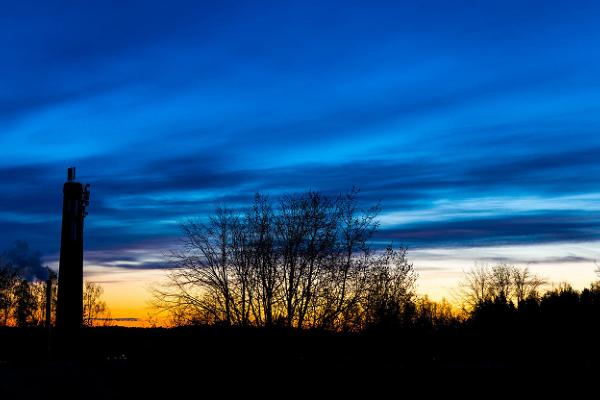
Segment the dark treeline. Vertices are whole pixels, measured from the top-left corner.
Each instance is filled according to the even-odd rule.
[[[376,250],[371,242],[378,227],[377,216],[379,206],[359,207],[358,191],[353,191],[333,198],[315,192],[284,196],[275,200],[258,194],[251,206],[243,211],[219,208],[205,222],[189,221],[183,224],[184,245],[172,254],[174,266],[168,273],[168,283],[153,290],[154,304],[158,310],[169,313],[175,325],[217,325],[222,326],[300,328],[337,332],[392,335],[412,335],[443,338],[454,337],[471,342],[460,344],[466,354],[476,343],[496,355],[473,352],[473,357],[503,357],[520,349],[525,356],[534,350],[537,358],[543,353],[543,347],[591,345],[600,325],[600,284],[595,283],[580,292],[565,284],[552,288],[544,279],[531,273],[528,269],[510,265],[477,266],[466,273],[457,290],[457,301],[452,304],[445,300],[436,302],[415,293],[417,275],[404,247]],[[435,346],[441,353],[431,357],[440,360],[449,348]]]

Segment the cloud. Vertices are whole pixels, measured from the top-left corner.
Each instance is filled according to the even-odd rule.
[[[418,223],[386,229],[377,234],[381,241],[387,240],[418,247],[439,246],[451,245],[456,246],[477,246],[499,244],[563,242],[592,240],[600,235],[600,214],[570,212],[563,212],[527,213],[501,216],[450,221],[441,221],[430,223]]]
[[[546,257],[532,259],[513,257],[484,257],[480,258],[480,261],[497,263],[520,264],[566,264],[583,263],[591,265],[597,260],[593,258],[579,256],[567,255],[568,256]]]
[[[365,205],[380,201],[383,207],[381,240],[394,239],[421,246],[448,243],[510,243],[522,241],[587,240],[598,232],[600,205],[594,191],[600,169],[595,163],[594,154],[599,148],[555,150],[534,156],[524,155],[501,160],[481,158],[474,162],[414,159],[368,159],[337,163],[312,163],[274,168],[237,169],[235,164],[226,167],[227,150],[207,148],[196,155],[156,158],[133,167],[127,172],[114,167],[110,157],[88,159],[79,170],[81,180],[92,183],[92,203],[86,224],[87,244],[92,249],[179,235],[179,223],[190,217],[207,215],[216,205],[243,207],[249,205],[255,191],[264,191],[274,196],[284,192],[301,191],[310,188],[334,195],[355,186],[362,188],[361,199]],[[64,179],[64,166],[56,163],[0,167],[0,187],[5,191],[0,200],[0,220],[6,228],[0,235],[0,240],[7,244],[16,237],[27,238],[45,253],[57,252],[60,234],[61,186]],[[396,226],[391,227],[388,218],[392,215]]]
[[[587,240],[598,233],[598,182],[600,174],[597,110],[600,104],[595,70],[599,63],[593,34],[598,29],[588,4],[575,10],[562,5],[545,6],[543,16],[534,5],[522,6],[517,16],[510,5],[479,5],[466,9],[437,2],[424,13],[421,6],[371,8],[356,4],[328,7],[299,7],[285,3],[260,9],[239,4],[153,3],[135,1],[116,5],[41,5],[33,9],[15,3],[5,7],[0,18],[0,42],[6,55],[0,93],[0,147],[5,149],[0,165],[0,246],[22,237],[48,257],[56,257],[60,238],[61,188],[67,166],[77,165],[81,179],[92,184],[92,202],[86,222],[86,254],[99,263],[120,268],[157,269],[160,262],[122,253],[147,241],[163,249],[179,234],[178,223],[188,217],[204,217],[216,204],[244,208],[257,190],[276,196],[285,192],[315,189],[333,195],[360,186],[364,205],[381,201],[383,209],[379,243],[396,240],[416,246],[503,244]],[[574,30],[564,13],[577,13]],[[94,252],[106,250],[105,258]]]
[[[0,261],[5,265],[7,265],[19,271],[24,278],[29,280],[38,279],[47,279],[47,272],[46,268],[42,266],[41,253],[30,248],[27,242],[23,241],[16,241],[13,246],[3,252],[0,256]]]

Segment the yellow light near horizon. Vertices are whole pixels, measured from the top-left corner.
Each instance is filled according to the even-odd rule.
[[[459,301],[457,288],[466,271],[472,268],[476,262],[485,262],[485,260],[511,260],[512,264],[529,268],[531,272],[544,278],[548,281],[547,289],[561,282],[567,282],[579,290],[589,286],[591,282],[598,280],[593,259],[600,259],[600,242],[573,243],[520,246],[496,246],[472,248],[444,248],[409,251],[409,257],[419,275],[417,282],[417,292],[439,302],[443,298],[456,305]],[[110,309],[113,318],[137,318],[139,321],[116,321],[116,325],[131,326],[149,326],[148,316],[154,312],[149,303],[151,299],[150,288],[165,281],[165,270],[139,270],[105,266],[85,266],[86,280],[100,284],[104,290],[103,299]],[[154,321],[161,325],[167,325],[167,319],[163,316]],[[582,258],[578,261],[563,262],[575,256]],[[487,261],[491,265],[501,261]]]
[[[151,299],[150,292],[150,288],[155,284],[160,284],[166,273],[162,270],[133,270],[118,268],[100,267],[96,267],[93,276],[86,276],[86,280],[97,283],[104,289],[102,300],[105,301],[110,310],[112,318],[117,319],[113,324],[123,326],[149,326],[148,318],[154,311],[149,303]],[[117,321],[121,318],[136,318],[138,321]],[[167,324],[163,320],[162,325]],[[161,317],[157,319],[161,322]]]

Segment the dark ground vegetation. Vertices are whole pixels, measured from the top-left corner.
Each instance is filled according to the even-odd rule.
[[[46,331],[40,328],[22,328],[8,327],[0,329],[0,380],[3,392],[33,398],[42,398],[49,392],[73,392],[77,398],[112,398],[117,395],[166,394],[215,390],[231,393],[235,391],[272,391],[281,385],[301,392],[318,384],[333,390],[338,386],[345,391],[411,387],[417,382],[431,381],[432,385],[421,388],[427,391],[454,390],[459,385],[474,385],[491,379],[500,391],[519,382],[538,382],[541,374],[547,381],[538,388],[544,390],[564,384],[567,376],[595,379],[599,355],[600,305],[598,292],[587,291],[577,292],[564,288],[546,294],[541,300],[525,302],[516,307],[500,299],[480,304],[468,320],[434,324],[413,319],[411,323],[385,324],[360,332],[350,333],[280,327],[271,328],[210,326],[194,326],[171,328],[138,328],[100,327],[83,329],[75,355],[64,358],[55,349],[48,351]]]

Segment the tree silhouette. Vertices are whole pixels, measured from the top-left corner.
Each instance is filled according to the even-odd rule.
[[[40,304],[38,302],[36,297],[31,291],[31,287],[27,280],[21,279],[17,284],[14,291],[15,301],[14,317],[17,325],[21,327],[38,324],[40,321],[35,319],[34,311],[40,308]]]
[[[183,225],[184,247],[172,253],[175,265],[168,273],[168,285],[153,289],[154,303],[157,308],[171,313],[179,323],[222,323],[228,325],[245,325],[268,326],[278,324],[288,327],[317,327],[341,330],[358,329],[392,315],[397,318],[405,303],[412,301],[415,276],[412,264],[407,262],[405,249],[395,250],[391,248],[380,254],[370,248],[369,241],[377,227],[378,206],[363,208],[359,206],[357,189],[333,198],[311,191],[302,194],[285,195],[275,202],[260,194],[255,195],[254,204],[243,213],[221,208],[216,209],[207,222],[189,221]]]
[[[10,266],[1,263],[1,258],[0,261],[0,324],[5,326],[10,324],[15,303],[15,290],[16,286],[19,281],[19,275],[17,271]]]
[[[538,296],[541,288],[546,284],[546,280],[531,273],[527,267],[521,268],[511,265],[505,264],[501,264],[490,266],[478,264],[473,268],[465,273],[463,279],[459,284],[459,296],[461,300],[467,308],[472,310],[478,307],[482,303],[494,304],[500,302],[510,303],[516,306],[527,299]]]
[[[103,323],[105,325],[110,323],[110,312],[106,304],[102,299],[102,297],[104,290],[99,284],[93,282],[87,281],[84,283],[83,302],[83,318],[84,326],[91,327],[97,325],[100,319]]]

